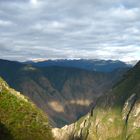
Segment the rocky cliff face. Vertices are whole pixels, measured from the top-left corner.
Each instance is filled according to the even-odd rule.
[[[80,119],[75,123],[72,124],[68,126],[66,126],[60,129],[54,128],[53,131],[56,140],[63,140],[61,139],[70,140],[139,140],[140,138],[140,61],[135,67],[128,72],[127,72],[122,81],[121,81],[108,93],[104,96],[99,99],[93,107],[90,113]]]

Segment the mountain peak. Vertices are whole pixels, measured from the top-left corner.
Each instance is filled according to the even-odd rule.
[[[136,65],[136,66],[140,66],[140,59],[137,64]]]

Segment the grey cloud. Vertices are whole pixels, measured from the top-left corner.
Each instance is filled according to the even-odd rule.
[[[139,40],[140,32],[140,15],[139,17],[140,9],[140,5],[138,0],[117,0],[113,1],[107,0],[63,0],[38,0],[38,4],[36,5],[31,4],[30,0],[12,0],[14,1],[6,0],[0,0],[0,43],[5,45],[2,48],[0,45],[0,53],[3,54],[1,57],[9,59],[14,59],[21,60],[35,58],[78,58],[82,58],[119,59],[123,60],[130,59],[140,59],[140,38]],[[1,26],[5,24],[7,26]],[[4,47],[6,49],[4,52]]]

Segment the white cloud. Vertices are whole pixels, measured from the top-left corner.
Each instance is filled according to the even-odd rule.
[[[47,33],[53,32],[51,33],[61,31],[67,27],[68,26],[64,23],[57,21],[50,21],[48,22],[43,22],[35,24],[32,28],[31,26],[31,28],[38,31],[46,33],[49,32]]]
[[[38,4],[38,0],[30,0],[30,3],[34,5],[37,5]]]
[[[11,21],[1,20],[0,21],[0,26],[9,26],[13,24]]]
[[[139,12],[140,14],[140,9],[138,8],[133,8],[129,9],[125,7],[122,5],[120,7],[116,8],[112,8],[110,12],[112,17],[112,18],[119,19],[123,21],[125,20],[128,21],[128,20],[133,21],[138,19],[139,17],[140,19]]]

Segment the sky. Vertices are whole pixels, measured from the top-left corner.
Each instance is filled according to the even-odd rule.
[[[116,60],[116,59],[124,61],[139,60],[140,58],[140,4],[139,0],[0,0],[0,58],[5,59],[23,61],[31,60],[36,59],[76,59],[80,58],[85,59],[111,59]]]

